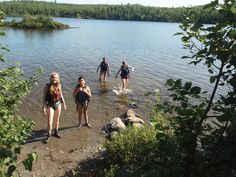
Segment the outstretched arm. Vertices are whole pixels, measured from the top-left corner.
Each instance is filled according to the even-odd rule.
[[[121,67],[116,74],[115,78],[117,78],[118,75],[121,71]]]
[[[96,71],[97,73],[101,65],[101,63],[100,63]]]
[[[129,65],[128,64],[128,68],[132,71],[134,71],[134,67],[133,67]]]

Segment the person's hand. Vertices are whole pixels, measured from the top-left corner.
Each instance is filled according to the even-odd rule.
[[[42,109],[44,115],[46,115],[47,114],[46,109],[44,106]]]
[[[67,110],[67,108],[66,104],[63,104],[64,108],[64,110]]]

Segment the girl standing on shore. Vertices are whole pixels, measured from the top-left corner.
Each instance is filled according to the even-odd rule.
[[[59,129],[59,120],[61,112],[61,103],[63,103],[64,109],[65,110],[66,110],[66,106],[65,101],[63,96],[62,91],[59,74],[55,72],[54,71],[51,75],[50,79],[50,83],[47,83],[44,88],[43,101],[43,108],[42,106],[43,112],[46,116],[47,114],[48,122],[48,133],[46,138],[44,141],[44,143],[48,143],[49,138],[51,137],[53,122],[54,120],[54,125],[55,127],[54,132],[54,136],[58,138],[62,138],[61,137],[59,134],[58,127]]]
[[[76,109],[78,112],[78,122],[79,120],[78,126],[79,130],[82,126],[82,112],[84,117],[85,123],[84,125],[90,128],[92,126],[89,124],[88,115],[88,105],[89,101],[92,96],[91,94],[90,87],[86,85],[85,78],[82,76],[81,75],[78,79],[78,83],[74,89],[73,93],[73,97],[75,97]]]

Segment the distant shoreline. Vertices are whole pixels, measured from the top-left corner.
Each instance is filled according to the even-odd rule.
[[[60,17],[88,19],[113,20],[139,21],[167,22],[182,23],[185,19],[184,14],[191,12],[195,18],[198,18],[198,20],[206,24],[211,24],[215,23],[220,19],[220,15],[216,12],[210,13],[203,9],[203,6],[195,6],[190,8],[182,7],[175,8],[155,7],[144,6],[136,4],[134,5],[127,4],[125,5],[90,5],[72,4],[62,3],[48,2],[32,1],[28,2],[22,1],[9,1],[7,2],[0,2],[0,10],[7,14],[9,16],[14,16],[37,15],[42,15],[56,17]]]

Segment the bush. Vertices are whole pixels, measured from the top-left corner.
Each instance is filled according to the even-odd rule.
[[[118,164],[128,166],[130,165],[141,166],[153,155],[153,150],[156,143],[156,132],[152,129],[146,127],[138,128],[137,128],[130,127],[125,130],[116,136],[114,138],[112,141],[108,141],[105,145],[107,152],[112,160],[113,160]]]
[[[29,92],[31,88],[36,82],[38,75],[39,77],[40,69],[30,79],[26,79],[26,77],[23,72],[20,68],[20,66],[16,64],[6,68],[1,67],[0,74],[0,135],[0,176],[11,176],[15,170],[17,166],[17,157],[20,153],[22,145],[25,143],[27,138],[31,135],[32,130],[34,126],[34,122],[27,120],[15,115],[17,107],[21,102],[22,98]],[[32,169],[32,161],[36,159],[37,157],[35,153],[33,153],[28,155],[28,160],[27,158],[23,163],[28,171]],[[0,62],[5,62],[3,52],[7,52],[9,50],[0,44],[1,46]],[[4,16],[1,16],[3,20],[4,20]]]

